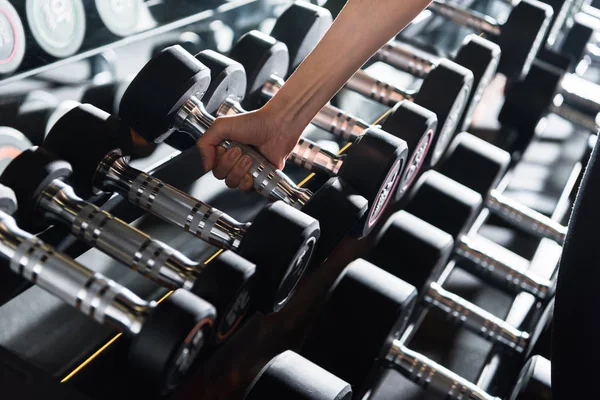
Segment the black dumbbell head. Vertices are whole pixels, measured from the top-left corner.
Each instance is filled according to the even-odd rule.
[[[512,392],[507,400],[552,400],[551,379],[551,365],[550,361],[538,355],[529,359],[520,372],[517,382]]]
[[[437,131],[432,143],[431,154],[431,165],[435,166],[440,160],[456,132],[462,116],[467,106],[473,83],[473,73],[460,65],[446,59],[441,59],[436,67],[432,69],[428,75],[423,81],[415,99],[416,103],[433,112],[437,115],[438,121]]]
[[[132,339],[128,354],[130,367],[129,372],[131,380],[139,385],[143,390],[144,394],[154,398],[165,395],[173,390],[189,369],[193,362],[201,352],[210,336],[216,315],[215,308],[209,303],[184,289],[178,289],[151,310],[144,322],[141,331]]]
[[[232,48],[229,57],[242,65],[245,70],[247,78],[247,82],[245,98],[243,104],[248,110],[259,108],[265,101],[262,93],[263,87],[272,75],[283,79],[286,75],[289,67],[289,53],[286,45],[270,36],[256,30],[247,33],[240,38]]]
[[[560,48],[561,53],[569,57],[576,63],[583,59],[587,51],[587,46],[595,33],[594,24],[591,17],[583,13],[577,13],[574,18],[573,26],[567,31]]]
[[[95,194],[94,183],[95,175],[99,165],[112,150],[120,150],[122,154],[126,156],[130,155],[133,147],[130,129],[118,118],[107,113],[89,104],[83,104],[67,113],[53,126],[44,142],[43,147],[60,158],[70,163],[74,171],[71,177],[71,182],[75,190],[80,196],[87,198]]]
[[[361,258],[349,264],[332,287],[327,302],[301,352],[304,356],[352,385],[355,398],[361,398],[379,376],[383,365],[379,363],[384,358],[393,340],[398,337],[405,327],[416,302],[417,292],[414,287]]]
[[[194,32],[187,31],[179,34],[175,37],[171,37],[163,42],[159,43],[152,48],[151,55],[153,57],[157,55],[161,51],[166,48],[172,46],[179,45],[191,54],[196,54],[205,48],[206,48],[206,44],[202,40],[201,36]]]
[[[139,134],[150,142],[161,142],[172,132],[172,123],[174,117],[184,103],[194,95],[200,100],[210,85],[210,72],[208,68],[198,61],[189,53],[179,46],[173,46],[163,50],[146,64],[129,85],[121,100],[119,111],[119,116],[126,122]]]
[[[536,0],[521,0],[512,10],[506,22],[501,28],[501,33],[497,40],[502,52],[497,70],[511,80],[519,80],[528,73],[532,63],[547,34],[553,11],[551,6]]]
[[[23,151],[31,147],[32,145],[31,141],[19,131],[13,128],[4,126],[0,126],[0,172],[3,171],[10,162]]]
[[[311,261],[312,254],[320,235],[319,222],[311,217],[281,201],[267,205],[257,216],[246,232],[238,249],[238,254],[257,265],[257,289],[254,298],[255,305],[259,310],[267,313],[279,311],[291,297],[300,279]]]
[[[332,177],[318,190],[314,194],[302,209],[303,212],[319,221],[320,227],[322,233],[313,257],[313,265],[320,265],[340,242],[344,238],[349,235],[361,238],[367,234],[363,229],[368,225],[362,222],[368,218],[368,201],[353,188],[337,177]]]
[[[288,48],[290,56],[290,69],[287,73],[291,74],[314,48],[325,34],[331,25],[333,20],[331,13],[327,9],[302,1],[296,1],[279,17],[271,33],[274,38],[286,44]]]
[[[405,210],[451,235],[455,241],[471,226],[483,204],[482,196],[476,192],[436,171],[431,170],[423,174],[413,187],[409,200]]]
[[[496,188],[508,169],[511,161],[511,157],[509,153],[467,132],[461,132],[453,141],[449,147],[446,158],[441,163],[437,170],[442,174],[477,192],[483,197],[487,196],[491,189]]]
[[[250,310],[250,303],[254,292],[255,282],[255,265],[232,251],[224,251],[205,265],[201,275],[190,291],[213,305],[217,312],[218,318],[212,337],[214,342],[221,343],[230,337]]]
[[[22,228],[35,233],[46,228],[49,224],[35,211],[41,193],[54,179],[67,179],[73,171],[70,164],[58,158],[44,149],[36,146],[24,151],[9,164],[0,177],[0,184],[7,186],[14,191],[19,207],[16,218]]]
[[[350,385],[331,373],[294,352],[288,350],[273,358],[260,372],[246,391],[244,400],[262,400],[270,398],[293,400],[349,400],[353,397]]]
[[[500,112],[498,119],[504,125],[516,129],[520,135],[532,135],[539,121],[546,113],[548,108],[552,103],[556,92],[563,76],[563,71],[548,64],[540,61],[536,61],[532,65],[528,74],[523,81],[515,82],[507,92],[505,98],[505,102]]]
[[[428,287],[429,282],[437,280],[445,267],[452,252],[454,244],[451,235],[403,210],[392,215],[377,235],[375,247],[371,251],[367,258],[370,262],[397,277],[418,288]]]
[[[373,126],[363,132],[359,137],[348,149],[343,157],[343,163],[338,173],[339,177],[346,183],[367,199],[369,206],[369,214],[365,221],[364,232],[371,231],[392,199],[407,162],[408,149],[405,141]]]
[[[407,143],[408,149],[408,155],[407,162],[393,197],[395,202],[399,201],[404,195],[420,172],[423,172],[431,168],[431,156],[430,149],[437,130],[437,117],[433,112],[415,103],[408,101],[401,101],[396,104],[387,115],[382,125],[382,129],[387,132],[402,139]]]
[[[114,114],[118,113],[120,101],[123,95],[133,78],[132,77],[122,80],[109,82],[98,84],[92,84],[84,89],[84,92],[81,98],[81,103],[86,104],[91,104],[108,113]]]
[[[18,209],[16,197],[14,191],[8,187],[0,184],[0,211],[10,215],[14,214]]]
[[[461,131],[469,128],[473,115],[486,88],[495,75],[497,70],[501,54],[500,46],[484,38],[474,34],[471,34],[465,38],[454,60],[458,64],[472,71],[474,77],[472,90],[468,100],[468,104],[457,127]]]

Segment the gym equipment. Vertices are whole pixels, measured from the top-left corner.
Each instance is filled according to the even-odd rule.
[[[52,130],[44,144],[45,148],[73,165],[72,183],[75,191],[87,197],[100,192],[110,193],[116,192],[135,205],[205,241],[220,248],[235,251],[258,266],[258,288],[255,302],[262,311],[269,312],[278,311],[291,296],[297,283],[310,261],[312,252],[320,235],[319,222],[282,202],[273,203],[263,210],[252,223],[243,223],[146,173],[132,167],[128,163],[128,155],[133,143],[129,129],[116,118],[89,105],[82,105],[64,116]],[[85,129],[86,135],[81,135],[81,129]],[[82,153],[81,148],[90,149]]]
[[[9,0],[2,0],[0,3],[0,29],[3,33],[3,39],[0,45],[0,74],[9,74],[17,70],[24,59],[26,46],[25,32],[22,20]]]
[[[510,161],[510,155],[503,150],[470,134],[463,132],[456,137],[449,149],[447,157],[437,171],[453,180],[475,191],[484,197],[484,206],[495,215],[514,226],[536,237],[552,239],[562,246],[567,231],[567,227],[552,219],[522,204],[503,195],[497,188],[499,181],[508,168]],[[477,174],[464,173],[470,170],[477,171]]]
[[[68,57],[76,53],[82,45],[86,34],[86,13],[84,7],[83,0],[67,0],[63,1],[41,0],[25,0],[12,3],[27,27],[26,32],[27,52],[39,56],[45,53],[47,57],[58,59]]]
[[[503,255],[507,250],[500,246],[467,233],[470,229],[483,206],[483,200],[480,194],[453,180],[433,170],[424,173],[414,186],[413,190],[410,194],[410,201],[405,208],[406,211],[451,235],[454,239],[455,253],[461,260],[461,266],[482,279],[511,292],[518,292],[523,291],[531,294],[541,300],[549,300],[554,294],[554,283],[523,270],[507,261]]]
[[[405,168],[407,153],[407,144],[402,140],[386,133],[375,127],[372,127],[357,139],[344,155],[339,156],[322,149],[312,141],[301,138],[291,153],[289,160],[310,171],[322,174],[328,177],[338,176],[351,187],[368,200],[371,210],[375,209],[376,216],[382,213],[376,209],[384,210],[395,191],[402,172]],[[223,79],[231,75],[230,71],[243,71],[244,67],[240,64],[208,49],[196,55],[196,59],[209,67],[211,72],[211,85],[207,91],[213,95],[217,93],[222,85]],[[233,96],[227,96],[228,101],[222,104],[232,104],[236,106],[235,113],[245,112]],[[245,79],[245,74],[237,73],[238,79]],[[230,85],[236,87],[247,87],[240,83]],[[423,136],[426,132],[419,131],[419,136]],[[229,81],[235,80],[234,76],[230,76]],[[213,88],[213,84],[218,87]]]
[[[119,115],[136,132],[149,141],[160,142],[176,130],[186,133],[196,139],[202,136],[214,121],[215,117],[208,113],[200,99],[210,86],[210,70],[180,47],[174,46],[164,50],[146,64],[129,86],[122,98]],[[319,242],[317,260],[324,260],[332,249],[356,226],[356,231],[359,236],[364,236],[373,228],[382,211],[374,208],[366,218],[367,201],[339,179],[333,178],[314,194],[308,189],[298,187],[281,171],[277,169],[254,149],[248,146],[226,140],[221,145],[225,148],[238,147],[254,160],[251,169],[255,190],[269,201],[281,200],[318,220],[325,240]],[[336,204],[334,211],[323,205]],[[163,99],[159,103],[156,98]]]
[[[352,394],[350,385],[320,367],[294,352],[288,350],[276,356],[268,362],[248,388],[245,395],[244,400],[262,400],[268,398],[277,398],[289,400],[351,400]]]
[[[583,13],[578,13],[573,18],[573,24],[565,34],[560,47],[560,53],[570,57],[572,61],[577,62],[587,58],[589,63],[594,64],[598,64],[598,57],[599,53],[596,36],[596,32],[600,26],[600,18],[595,18]]]
[[[571,73],[566,73],[561,69],[540,60],[536,60],[524,80],[511,86],[506,95],[506,99],[499,116],[499,122],[515,128],[521,133],[534,132],[539,120],[548,112],[554,113],[573,123],[593,131],[598,129],[597,117],[600,110],[600,98],[598,94],[600,90],[600,86]]]
[[[598,385],[581,385],[581,375],[573,368],[574,362],[584,366],[593,377],[599,368],[594,361],[598,355],[597,334],[599,327],[598,319],[593,317],[600,303],[597,294],[597,287],[599,251],[594,235],[599,218],[598,209],[599,194],[598,185],[600,166],[598,159],[599,146],[597,144],[593,150],[576,197],[561,258],[557,281],[552,338],[552,368],[553,400],[565,400],[575,398],[598,398],[600,391]]]
[[[233,253],[206,265],[193,262],[179,252],[132,227],[96,206],[79,198],[66,182],[71,172],[71,166],[66,162],[59,160],[41,148],[32,148],[24,152],[12,161],[0,177],[0,181],[14,191],[20,205],[17,215],[20,224],[29,231],[40,232],[56,221],[68,227],[74,236],[91,246],[96,248],[162,286],[171,289],[186,289],[212,303],[225,321],[220,321],[215,340],[221,341],[231,334],[233,330],[249,310],[249,299],[253,291],[255,266]]]
[[[467,101],[468,105],[463,113],[457,126],[459,131],[467,130],[471,123],[472,117],[484,91],[496,73],[501,53],[498,45],[482,37],[472,34],[463,40],[453,61],[471,71],[474,77],[471,93]],[[435,69],[448,61],[429,53],[425,50],[399,40],[392,40],[385,45],[374,55],[373,59],[393,66],[420,78],[425,78]]]
[[[15,194],[5,186],[0,186],[0,253],[12,271],[59,298],[97,322],[115,327],[131,339],[128,352],[129,378],[137,384],[135,388],[145,395],[154,398],[159,394],[163,395],[173,390],[205,346],[206,338],[210,336],[216,314],[213,306],[202,299],[184,290],[177,290],[161,302],[152,301],[147,302],[126,288],[74,261],[43,242],[35,236],[21,229],[10,215],[18,209]]]
[[[88,26],[87,30],[86,39],[101,43],[105,42],[112,37],[126,37],[138,32],[139,28],[142,10],[145,6],[143,0],[121,0],[117,1],[95,0],[84,0],[84,4]]]
[[[445,399],[499,400],[461,377],[421,354],[410,349],[398,338],[405,328],[415,304],[418,294],[414,287],[362,259],[358,259],[347,266],[330,291],[328,300],[301,352],[305,357],[350,383],[353,387],[354,398],[363,399],[377,381],[384,369],[393,369],[423,388],[438,394]],[[532,362],[526,364],[509,400],[523,400],[530,399],[527,394],[529,389],[540,385],[539,373],[548,371],[550,363],[537,363],[538,357],[534,357]],[[550,388],[546,386],[545,391],[549,392]]]
[[[420,219],[404,211],[399,211],[391,216],[377,236],[376,244],[367,257],[368,261],[419,289],[420,293],[417,308],[430,308],[442,313],[446,318],[457,325],[461,325],[491,342],[500,344],[511,350],[522,354],[525,359],[531,354],[546,324],[545,320],[538,321],[538,330],[530,333],[522,331],[461,297],[444,289],[437,281],[448,264],[454,247],[454,241],[451,235]],[[402,262],[392,255],[402,253]],[[551,313],[545,313],[544,318],[548,319],[552,317]],[[546,307],[553,307],[552,299]]]
[[[133,80],[133,76],[129,76],[125,78],[117,80],[111,80],[107,82],[97,83],[93,82],[85,87],[79,103],[93,105],[108,113],[113,114],[118,113],[119,105],[122,97],[129,84]]]
[[[9,163],[23,151],[31,147],[32,143],[20,132],[14,128],[6,127],[0,127],[0,173],[4,170]]]
[[[421,170],[430,168],[431,159],[429,148],[437,142],[436,134],[437,119],[434,113],[416,104],[402,101],[394,107],[384,121],[381,129],[373,126],[360,119],[347,114],[340,109],[329,104],[325,105],[312,121],[314,125],[354,143],[366,132],[374,132],[378,134],[383,130],[403,139],[408,146],[408,159],[393,194],[394,201],[398,201],[410,186]],[[274,96],[284,83],[282,78],[288,69],[289,58],[286,45],[258,31],[251,31],[241,37],[229,53],[232,59],[239,60],[238,68],[245,70],[249,78],[246,86],[247,90],[245,98],[250,104],[257,104]],[[301,163],[305,159],[314,159],[308,163],[304,162],[304,167],[329,174],[333,173],[341,159],[337,156],[322,150],[319,146],[305,139],[301,139],[305,147],[311,147],[310,153],[299,157],[298,152],[305,152],[299,145],[294,150],[295,160]],[[234,97],[230,96],[218,107],[217,116],[231,115],[246,112],[242,105]],[[365,183],[361,182],[346,181],[351,186],[357,189],[362,188]],[[202,57],[199,61],[211,63],[208,57],[203,57],[201,52],[197,57]],[[209,63],[212,76],[219,70]],[[373,199],[366,196],[371,204],[376,204]],[[358,150],[350,148],[349,152],[358,152]],[[211,87],[215,81],[214,76],[211,80]],[[381,177],[388,178],[389,173]],[[349,177],[353,181],[358,177]],[[386,157],[381,156],[383,162]]]

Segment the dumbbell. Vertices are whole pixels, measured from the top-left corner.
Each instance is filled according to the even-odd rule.
[[[496,187],[507,170],[510,163],[510,155],[505,151],[466,132],[458,135],[450,146],[447,157],[438,169],[439,172],[453,180],[475,191],[485,198],[483,206],[495,215],[512,225],[536,237],[549,239],[563,245],[568,227],[502,194]],[[477,174],[469,174],[468,171],[477,171]]]
[[[180,47],[175,46],[163,50],[142,69],[125,92],[120,105],[119,115],[133,130],[150,142],[160,142],[176,130],[186,133],[196,139],[202,136],[216,119],[208,113],[200,99],[210,86],[210,74],[209,69]],[[254,161],[251,170],[255,190],[269,201],[281,200],[318,220],[322,233],[315,255],[315,260],[324,260],[341,239],[350,233],[355,226],[360,236],[366,231],[371,230],[380,215],[374,214],[364,218],[368,206],[366,200],[338,178],[332,178],[314,194],[310,190],[296,186],[284,173],[278,170],[254,149],[248,146],[226,140],[220,145],[226,148],[237,146]],[[357,225],[361,219],[367,221]]]
[[[454,240],[454,253],[461,261],[461,266],[470,272],[494,285],[511,292],[518,292],[523,291],[531,294],[541,300],[549,300],[554,294],[554,282],[540,277],[526,271],[506,260],[503,253],[510,251],[493,243],[467,233],[481,210],[484,203],[480,194],[436,171],[431,170],[423,174],[415,184],[413,190],[409,195],[409,203],[405,206],[406,211],[451,235]]]
[[[136,33],[140,30],[140,21],[145,5],[143,0],[121,0],[117,1],[95,0],[83,0],[86,16],[88,26],[86,36],[86,40],[90,40],[94,43],[106,43],[107,41],[129,36]]]
[[[165,394],[174,389],[180,379],[186,372],[205,346],[207,338],[211,336],[212,329],[216,315],[215,309],[211,304],[189,292],[178,289],[161,302],[144,300],[123,286],[80,264],[56,250],[33,235],[21,229],[10,214],[18,210],[15,194],[5,186],[0,186],[0,225],[1,239],[0,256],[5,260],[12,271],[70,305],[100,324],[112,326],[131,338],[128,353],[129,377],[144,395],[155,397],[159,394]]]
[[[262,400],[268,398],[276,398],[290,400],[349,400],[353,397],[350,385],[322,368],[296,353],[288,350],[271,359],[259,373],[246,391],[244,400]]]
[[[41,232],[53,223],[59,223],[68,227],[74,236],[162,286],[171,289],[186,289],[212,303],[221,317],[213,339],[218,342],[225,340],[248,312],[250,297],[253,293],[255,265],[233,253],[217,258],[215,264],[204,265],[192,261],[179,252],[121,221],[107,212],[77,196],[67,180],[72,171],[70,165],[41,148],[32,148],[22,153],[12,161],[0,177],[2,184],[14,190],[19,203],[17,218],[19,224],[29,231]]]
[[[0,173],[4,170],[9,163],[23,151],[32,146],[32,143],[20,132],[14,128],[8,127],[0,126]]]
[[[292,151],[289,160],[311,171],[323,174],[328,177],[338,176],[360,194],[367,199],[370,207],[370,214],[377,216],[385,209],[389,201],[393,196],[405,165],[407,154],[407,145],[405,141],[390,135],[373,126],[357,139],[344,155],[338,156],[322,149],[312,141],[301,138]],[[219,87],[223,87],[222,79],[236,80],[231,71],[238,71],[237,78],[245,80],[244,67],[240,64],[209,49],[196,55],[196,59],[208,66],[211,72],[211,85],[208,90],[212,100]],[[227,96],[228,102],[222,104],[234,104],[236,112],[245,112],[233,96]],[[416,134],[420,137],[427,133],[421,130]],[[232,86],[245,87],[242,83],[230,85]]]
[[[537,321],[538,329],[530,333],[522,331],[461,297],[444,289],[438,281],[449,262],[454,246],[454,241],[451,235],[420,219],[404,211],[398,211],[390,217],[376,238],[376,244],[367,257],[368,261],[419,289],[420,293],[416,308],[430,308],[442,313],[449,320],[458,325],[463,325],[468,329],[493,343],[497,343],[528,358],[543,331],[548,319],[551,319],[551,313],[544,313],[544,317]],[[402,254],[402,261],[398,260],[395,254]],[[553,299],[546,307],[553,308]]]
[[[394,201],[398,201],[410,186],[412,182],[421,170],[429,169],[431,165],[431,156],[430,147],[436,146],[437,138],[435,134],[437,119],[434,113],[416,104],[409,102],[399,102],[391,111],[384,121],[381,128],[375,127],[329,104],[325,105],[311,122],[315,125],[355,144],[348,149],[348,157],[353,153],[362,157],[359,147],[369,143],[368,137],[359,145],[360,139],[365,132],[368,136],[381,135],[382,131],[388,132],[404,140],[408,146],[408,160],[396,185],[397,189],[386,195]],[[251,106],[263,103],[273,97],[284,84],[282,77],[286,75],[290,58],[285,44],[258,31],[251,31],[240,38],[230,52],[231,59],[239,62],[230,62],[230,69],[245,71],[248,77],[244,102]],[[380,188],[386,187],[391,181],[392,176],[388,172],[395,162],[394,149],[388,145],[376,151],[380,155],[364,158],[363,163],[367,162],[359,176],[346,176],[339,166],[345,156],[339,157],[323,150],[317,145],[305,139],[301,139],[302,144],[297,146],[292,154],[292,161],[302,164],[303,167],[330,175],[337,169],[344,180],[363,194],[371,204],[377,204],[375,197]],[[235,97],[230,96],[218,107],[217,116],[231,115],[247,112]],[[386,179],[382,186],[375,187],[378,181],[357,179],[365,175]],[[197,57],[201,62],[210,64],[210,53],[200,53]],[[211,86],[214,85],[217,66],[211,65]],[[381,153],[386,147],[390,150],[392,159]],[[297,31],[295,37],[302,41],[303,34]],[[295,6],[302,7],[296,2],[287,12]],[[372,188],[365,188],[365,184],[371,184]],[[306,147],[310,147],[310,152],[306,153]],[[382,172],[376,171],[382,167]],[[373,173],[366,173],[370,169]]]
[[[453,61],[471,71],[474,77],[471,93],[467,101],[467,106],[458,123],[458,130],[466,130],[470,125],[474,113],[483,93],[496,72],[500,58],[500,46],[482,37],[473,34],[466,37],[461,44]],[[393,66],[420,78],[425,78],[437,68],[448,63],[448,60],[432,55],[425,50],[399,40],[392,40],[375,53],[373,59]]]
[[[43,147],[73,165],[72,183],[76,192],[88,197],[99,192],[111,193],[115,191],[136,205],[164,220],[215,246],[238,253],[258,266],[259,289],[255,301],[261,310],[267,312],[278,311],[291,296],[297,283],[310,261],[312,252],[320,234],[318,221],[281,202],[276,202],[266,207],[256,218],[253,223],[243,223],[146,173],[132,167],[128,163],[128,155],[132,145],[132,137],[129,129],[117,119],[89,105],[83,105],[64,116],[52,130]],[[81,135],[81,129],[85,129],[86,135]]]
[[[533,64],[529,73],[523,81],[514,83],[507,92],[505,102],[499,115],[499,121],[522,132],[533,132],[539,121],[547,112],[552,112],[573,123],[593,131],[598,129],[597,115],[600,111],[600,98],[597,92],[600,90],[600,86],[571,73],[567,73],[558,68],[540,60],[536,60]]]
[[[206,10],[212,10],[223,4],[220,0],[210,0],[200,2],[196,0],[162,0],[160,1],[154,1],[145,3],[151,13],[152,17],[160,24],[164,24],[196,14]]]
[[[570,57],[572,62],[577,63],[587,58],[589,63],[593,64],[597,64],[598,60],[598,56],[597,41],[595,37],[596,32],[600,26],[600,18],[592,17],[583,13],[579,13],[574,16],[572,25],[565,33],[559,48],[560,53]]]
[[[423,388],[440,395],[443,399],[498,400],[475,385],[421,354],[409,348],[398,338],[405,328],[418,298],[417,289],[389,273],[362,259],[358,259],[349,264],[330,290],[328,299],[301,351],[303,356],[352,385],[354,398],[359,399],[366,397],[377,382],[385,369],[393,369]],[[531,400],[528,390],[538,386],[549,394],[550,387],[542,385],[540,366],[544,365],[543,372],[549,373],[550,363],[534,356],[524,367],[514,389],[511,400]]]
[[[6,0],[0,0],[0,29],[3,33],[3,39],[0,45],[0,74],[10,74],[17,70],[23,61],[25,54],[26,46],[25,31],[23,21],[10,1]]]
[[[67,100],[61,101],[50,93],[41,91],[34,91],[24,98],[20,99],[19,98],[10,104],[5,105],[6,109],[2,113],[1,118],[4,125],[12,127],[20,131],[35,145],[40,145],[43,141],[48,132],[53,125],[60,117],[73,108],[79,105],[79,101]]]

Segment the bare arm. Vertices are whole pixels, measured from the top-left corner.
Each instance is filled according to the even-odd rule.
[[[430,0],[349,0],[330,28],[313,51],[301,64],[277,94],[261,109],[246,114],[219,118],[203,138],[198,141],[198,146],[203,157],[204,169],[209,170],[214,168],[214,175],[219,179],[225,179],[228,187],[239,187],[245,190],[252,188],[251,178],[247,173],[251,164],[247,158],[233,148],[228,151],[216,147],[223,138],[257,146],[260,152],[279,168],[283,168],[286,157],[293,149],[305,128],[320,110],[343,86],[348,79],[381,47],[407,25],[429,4]]]

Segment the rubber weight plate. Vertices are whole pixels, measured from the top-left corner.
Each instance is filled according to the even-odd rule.
[[[8,0],[0,0],[0,32],[2,32],[2,40],[0,44],[0,74],[8,74],[14,72],[21,64],[25,54],[26,44],[25,33],[23,23],[17,12]]]

